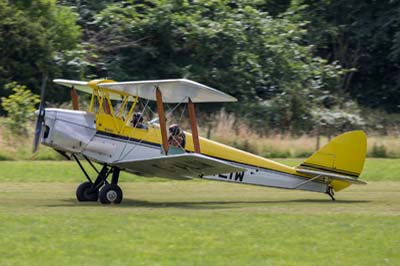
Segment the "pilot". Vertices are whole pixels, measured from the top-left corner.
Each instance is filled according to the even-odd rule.
[[[169,127],[169,135],[168,142],[169,146],[179,148],[184,149],[186,141],[185,140],[185,135],[183,131],[179,125],[175,124],[174,124]]]
[[[133,114],[133,117],[131,121],[133,127],[139,128],[142,129],[146,129],[146,127],[143,123],[143,117],[142,113],[138,112],[137,112]]]

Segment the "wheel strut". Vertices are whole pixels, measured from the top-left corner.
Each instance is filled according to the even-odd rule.
[[[113,171],[112,176],[111,183],[117,185],[119,180],[120,169],[115,167],[113,167]]]
[[[106,181],[113,168],[108,168],[107,164],[104,164],[97,177],[95,181],[92,185],[92,189],[94,189],[98,190]]]
[[[72,154],[72,156],[79,166],[81,170],[84,174],[87,179],[90,183],[93,183],[88,174],[82,165],[79,160],[76,156],[76,155],[72,153],[71,156]]]

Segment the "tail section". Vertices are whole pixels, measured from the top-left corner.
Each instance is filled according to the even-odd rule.
[[[348,176],[352,178],[357,178],[361,174],[364,164],[367,148],[367,142],[365,133],[362,131],[350,131],[336,137],[306,160],[296,168],[304,168],[329,172],[336,174]],[[336,192],[350,185],[351,183],[344,181],[334,180],[331,184]]]

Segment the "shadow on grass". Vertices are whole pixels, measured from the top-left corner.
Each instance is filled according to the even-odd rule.
[[[291,205],[297,203],[308,203],[313,204],[313,203],[336,204],[353,204],[368,203],[371,201],[359,200],[339,200],[333,201],[329,199],[306,199],[284,200],[276,200],[254,201],[198,201],[166,202],[147,201],[134,199],[124,199],[120,205],[104,205],[97,202],[79,202],[75,199],[66,199],[60,204],[46,205],[49,207],[65,207],[102,206],[109,206],[121,208],[172,208],[195,209],[228,209],[245,207],[249,205],[257,204],[262,205],[289,204]]]

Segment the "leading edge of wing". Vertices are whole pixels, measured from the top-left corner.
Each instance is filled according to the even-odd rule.
[[[223,161],[199,154],[190,153],[192,154],[186,154],[172,155],[125,161],[114,162],[113,164],[130,172],[148,176],[155,176],[173,178],[178,178],[199,177],[207,175],[212,175],[226,173],[240,172],[245,170],[245,169]]]

